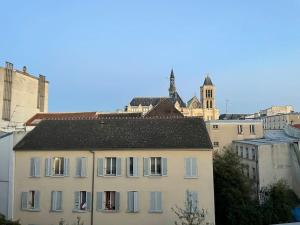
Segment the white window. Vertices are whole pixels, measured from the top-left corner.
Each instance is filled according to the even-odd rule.
[[[98,176],[120,176],[121,174],[121,158],[113,157],[107,157],[105,158],[100,158],[97,160],[98,168]]]
[[[198,193],[194,191],[191,191],[187,190],[186,192],[187,210],[190,212],[194,212],[198,210]]]
[[[62,211],[62,191],[52,191],[51,194],[51,211]]]
[[[136,191],[129,191],[127,194],[127,211],[131,213],[137,213],[139,210],[139,193]]]
[[[243,134],[243,125],[239,125],[237,126],[238,134]]]
[[[247,146],[246,148],[246,157],[248,160],[249,156],[249,150]]]
[[[254,166],[252,169],[252,174],[253,172],[252,176],[253,174],[253,179],[256,179],[256,168]]]
[[[85,157],[80,157],[82,158],[77,158],[76,161],[76,176],[79,177],[86,177],[87,175],[87,171],[86,173],[87,167],[87,158]]]
[[[97,192],[97,201],[96,206],[97,210],[113,211],[117,211],[119,210],[120,202],[120,193],[115,191],[106,191],[104,192]]]
[[[240,146],[240,157],[243,157],[243,146]]]
[[[40,207],[40,195],[39,191],[33,190],[32,190],[28,192],[22,192],[21,195],[21,208],[22,210],[26,210],[39,211]]]
[[[167,158],[157,157],[152,157],[148,158],[144,158],[144,176],[167,176]]]
[[[83,191],[77,191],[79,192],[75,192],[75,206],[74,210],[77,211],[87,211],[91,209],[91,192]]]
[[[45,163],[46,171],[46,176],[68,176],[69,174],[69,160],[68,158],[60,157],[55,157],[51,158],[47,158]]]
[[[194,178],[198,176],[198,172],[197,159],[195,158],[185,158],[185,177],[189,178],[192,177]]]
[[[30,176],[33,177],[40,177],[40,159],[38,158],[31,158],[30,163]]]
[[[127,163],[127,176],[130,177],[137,177],[138,175],[138,158],[136,157],[128,157],[127,160],[126,165]]]
[[[256,155],[255,148],[252,148],[252,160],[256,160]]]
[[[250,134],[253,134],[254,136],[255,132],[255,125],[250,125]]]
[[[161,213],[162,211],[162,193],[160,192],[150,192],[150,207],[149,212],[152,213]]]

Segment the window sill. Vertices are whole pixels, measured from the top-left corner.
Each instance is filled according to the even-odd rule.
[[[104,209],[100,210],[96,210],[103,213],[117,213],[120,211],[118,210],[113,210]]]
[[[157,211],[149,211],[149,213],[154,214],[162,214],[164,212],[161,210]]]
[[[87,178],[87,176],[74,176],[74,178]]]
[[[35,212],[40,212],[42,210],[38,209],[22,209],[22,211]]]
[[[51,213],[63,213],[65,211],[61,210],[50,210]]]
[[[185,176],[184,179],[198,179],[200,177],[196,176]]]
[[[86,210],[82,210],[74,209],[71,211],[74,213],[87,213],[90,211]]]
[[[48,177],[57,178],[63,178],[68,176],[62,175],[52,175]]]
[[[139,176],[127,176],[127,178],[139,178]]]
[[[29,178],[41,178],[41,176],[29,176]]]

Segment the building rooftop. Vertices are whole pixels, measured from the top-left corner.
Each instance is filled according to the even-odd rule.
[[[10,135],[13,133],[10,132],[6,132],[0,131],[0,139]]]
[[[207,75],[204,81],[203,86],[206,85],[214,86],[213,85],[213,84],[210,77],[208,76]]]
[[[294,141],[290,140],[283,140],[279,139],[277,140],[275,139],[263,138],[261,139],[256,139],[246,140],[242,140],[232,141],[235,143],[247,144],[252,145],[259,146],[264,145],[268,145],[284,143],[291,143]]]
[[[138,105],[146,106],[150,106],[150,105],[154,106],[158,104],[161,100],[167,99],[167,97],[135,97],[131,100],[130,105],[131,106],[140,106]]]
[[[262,120],[258,119],[248,119],[246,120],[210,120],[205,122],[208,124],[251,124],[255,123],[262,124]]]
[[[204,150],[212,150],[212,145],[203,119],[199,118],[167,118],[141,118],[119,119],[78,120],[45,120],[39,123],[35,129],[25,136],[23,140],[18,143],[14,150],[90,150],[113,149],[184,149],[186,148]]]
[[[250,116],[250,114],[221,114],[219,118],[221,120],[245,120],[247,116]]]

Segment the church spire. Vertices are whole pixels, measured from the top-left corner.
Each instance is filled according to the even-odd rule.
[[[173,67],[170,74],[170,82],[169,93],[169,97],[172,98],[175,96],[176,91],[175,82],[175,78],[173,70]]]

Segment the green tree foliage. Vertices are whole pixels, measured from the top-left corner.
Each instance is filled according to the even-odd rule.
[[[0,214],[0,225],[20,225],[19,221],[12,221],[6,220],[4,215]]]

